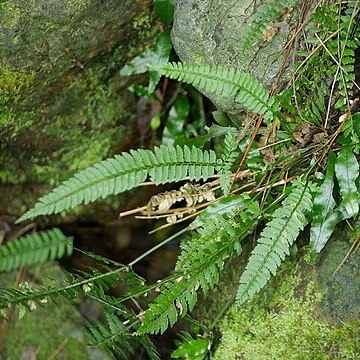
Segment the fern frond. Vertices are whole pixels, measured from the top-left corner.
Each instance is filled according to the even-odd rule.
[[[59,229],[55,228],[50,230],[24,236],[0,246],[0,272],[13,270],[25,266],[37,265],[46,261],[58,259],[65,255],[71,255],[73,248],[73,239],[70,237],[66,237]]]
[[[232,256],[235,253],[241,253],[241,240],[253,230],[257,222],[258,212],[257,205],[248,203],[248,207],[246,211],[253,211],[246,221],[243,221],[218,214],[211,217],[204,217],[202,221],[203,225],[195,234],[182,244],[182,252],[177,262],[174,275],[176,280],[167,281],[162,289],[160,294],[145,313],[142,325],[139,329],[139,333],[163,333],[169,326],[173,326],[177,320],[179,316],[184,316],[187,312],[192,310],[197,301],[197,291],[200,287],[205,295],[218,281],[220,272],[223,268],[225,260]]]
[[[294,5],[296,1],[294,0],[272,0],[265,3],[261,4],[251,17],[249,19],[243,35],[243,39],[240,48],[242,51],[246,51],[268,31],[270,27],[272,22],[277,20],[280,16],[285,8]]]
[[[161,74],[169,77],[192,85],[202,92],[207,92],[228,98],[234,98],[236,102],[245,108],[262,115],[267,119],[271,119],[273,116],[272,106],[274,102],[273,98],[269,98],[269,95],[263,84],[258,81],[248,74],[243,72],[216,65],[189,63],[169,63],[158,69]]]
[[[151,360],[158,360],[159,357],[155,347],[147,335],[140,335],[134,333],[130,333],[125,324],[130,322],[127,320],[123,321],[114,313],[105,311],[105,316],[106,320],[104,322],[97,321],[93,323],[88,323],[88,325],[85,329],[85,334],[88,340],[88,345],[95,347],[101,347],[111,358],[116,359],[120,358],[125,359],[134,358],[134,343],[138,343],[142,345]],[[133,315],[129,310],[127,316],[135,319]]]
[[[229,128],[225,136],[224,145],[224,150],[221,156],[221,163],[218,167],[218,172],[220,175],[220,182],[221,188],[225,196],[229,195],[232,179],[232,173],[231,168],[235,161],[239,153],[236,151],[238,147],[237,137],[236,133]]]
[[[188,177],[192,180],[206,179],[214,174],[216,159],[215,152],[200,149],[195,147],[165,146],[155,147],[154,152],[147,150],[132,150],[128,153],[123,153],[94,165],[80,172],[46,195],[39,199],[35,206],[18,219],[18,222],[38,216],[58,213],[73,208],[82,203],[87,204],[101,198],[120,193],[133,188],[146,180],[148,176],[157,184],[178,181]]]
[[[262,232],[257,245],[253,251],[246,267],[240,279],[240,284],[237,293],[236,301],[239,305],[243,304],[266,285],[272,275],[276,274],[277,269],[290,251],[290,247],[295,241],[300,232],[305,226],[307,222],[306,213],[311,212],[313,202],[309,184],[302,182],[296,182],[292,191],[283,202],[280,208],[275,211],[270,222],[266,226]]]
[[[64,281],[53,281],[53,284],[48,286],[29,288],[31,287],[8,289],[0,288],[0,309],[7,308],[9,304],[20,304],[28,308],[30,302],[41,305],[44,299],[55,301],[59,298],[74,300],[78,294],[89,294],[95,300],[104,300],[103,293],[101,292],[113,288],[122,284],[133,289],[137,287],[143,289],[144,285],[143,279],[138,276],[128,267],[124,265],[114,269],[104,266],[103,273],[96,268],[90,269],[90,273],[80,272],[73,274],[67,273],[67,279]],[[121,311],[117,305],[116,310]]]
[[[85,329],[85,334],[90,346],[100,347],[109,355],[114,359],[116,355],[122,358],[128,358],[127,354],[133,354],[133,348],[130,343],[129,333],[126,327],[120,319],[115,314],[106,313],[106,325],[99,321],[89,324]]]

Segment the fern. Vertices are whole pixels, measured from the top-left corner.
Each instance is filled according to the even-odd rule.
[[[160,73],[173,79],[190,84],[196,87],[199,91],[212,93],[221,96],[229,98],[234,98],[236,102],[245,108],[262,115],[267,119],[271,119],[273,116],[272,106],[274,102],[263,85],[248,74],[221,66],[204,64],[188,63],[168,63],[159,69]]]
[[[238,146],[236,133],[229,128],[225,136],[224,145],[224,150],[221,156],[221,163],[218,167],[218,171],[220,175],[220,182],[221,188],[225,196],[229,194],[231,186],[232,178],[232,173],[231,168],[235,161],[239,153],[236,150]]]
[[[319,49],[313,54],[308,51],[301,51],[297,54],[306,57],[306,65],[301,61],[301,68],[293,87],[284,91],[281,95],[281,107],[288,111],[290,115],[300,122],[306,121],[322,126],[326,114],[330,93],[329,82],[337,73],[336,83],[340,97],[337,101],[336,107],[345,111],[349,103],[355,77],[354,72],[355,50],[359,42],[357,38],[358,34],[354,31],[356,24],[354,18],[359,11],[360,4],[350,4],[339,6],[319,6],[312,18],[313,25],[308,27],[308,36],[306,42],[315,46],[319,45]],[[342,15],[342,9],[346,11]],[[313,95],[316,88],[316,96]]]
[[[136,187],[148,177],[157,184],[182,180],[187,177],[193,180],[206,179],[214,174],[216,162],[216,154],[212,151],[202,150],[195,147],[161,146],[155,148],[154,152],[142,149],[132,150],[128,153],[123,153],[94,165],[80,172],[46,195],[39,199],[35,206],[18,219],[18,222],[41,215],[55,214],[74,207],[82,203],[87,204],[110,195],[117,194]]]
[[[328,9],[330,13],[330,16],[337,12],[337,16],[339,19],[337,26],[340,31],[338,33],[337,38],[331,40],[327,45],[330,52],[336,56],[339,64],[334,63],[328,70],[328,74],[336,74],[338,66],[339,68],[340,75],[338,78],[338,89],[341,97],[335,105],[335,108],[339,108],[345,110],[349,104],[349,98],[353,93],[353,88],[355,80],[355,73],[354,69],[355,63],[355,51],[359,45],[359,38],[355,37],[360,35],[354,31],[357,25],[356,20],[359,14],[360,8],[360,3],[348,3],[343,14],[341,14],[341,7],[330,6]]]
[[[294,5],[296,1],[294,0],[272,0],[265,3],[261,4],[255,12],[249,19],[247,23],[247,26],[243,35],[243,39],[240,47],[242,51],[246,51],[268,31],[271,25],[271,23],[279,18],[285,8]]]
[[[257,205],[248,201],[243,201],[247,206],[243,211],[243,219],[225,216],[218,214],[211,217],[203,217],[203,225],[194,235],[182,244],[182,252],[177,261],[173,280],[166,282],[160,294],[145,313],[142,325],[139,329],[139,333],[163,333],[168,327],[174,325],[179,316],[183,316],[194,307],[197,301],[197,291],[200,287],[205,295],[218,281],[220,272],[224,266],[224,261],[235,253],[239,254],[241,250],[240,241],[253,230],[257,222],[258,212]]]
[[[144,289],[143,279],[139,277],[130,269],[127,266],[119,264],[116,269],[112,269],[103,264],[103,272],[95,268],[89,269],[90,273],[80,272],[73,274],[68,273],[68,279],[64,282],[59,283],[55,281],[52,285],[39,288],[32,288],[28,287],[16,289],[0,289],[0,309],[7,308],[9,304],[20,304],[28,308],[30,303],[40,304],[44,299],[56,301],[59,297],[69,300],[74,300],[78,294],[89,294],[96,300],[104,301],[104,292],[121,284],[128,286],[139,291]],[[117,306],[116,310],[121,310]]]
[[[243,304],[266,285],[272,275],[276,274],[277,269],[290,251],[290,247],[295,241],[300,232],[305,226],[307,222],[306,213],[312,211],[312,196],[310,191],[311,185],[303,182],[294,183],[294,187],[289,195],[283,202],[281,207],[274,212],[272,220],[267,224],[261,235],[257,245],[251,255],[245,270],[240,279],[240,284],[237,293],[236,301],[239,305]]]
[[[50,230],[24,236],[20,238],[0,246],[0,272],[13,270],[20,267],[40,264],[46,261],[58,259],[65,255],[71,255],[73,248],[73,241],[71,237],[66,237],[60,230],[55,228]]]
[[[131,334],[119,317],[113,313],[107,312],[105,313],[106,321],[106,326],[101,322],[97,321],[91,324],[89,323],[85,331],[88,342],[90,346],[100,347],[109,355],[114,359],[121,358],[128,359],[130,354],[132,360],[134,357],[134,349],[132,343],[134,341],[139,343],[143,346],[151,360],[155,360],[159,359],[156,349],[148,337],[145,335],[138,336]]]
[[[127,357],[123,349],[125,348],[128,352],[132,353],[132,347],[130,344],[128,331],[124,325],[114,314],[106,313],[106,321],[108,326],[104,326],[103,322],[97,322],[88,325],[85,333],[87,337],[89,345],[94,346],[101,346],[108,354],[114,358],[113,352],[123,358]]]

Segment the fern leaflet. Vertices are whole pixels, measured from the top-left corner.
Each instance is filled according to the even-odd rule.
[[[261,4],[254,14],[250,18],[247,25],[243,38],[241,46],[241,50],[244,51],[248,50],[252,45],[254,43],[260,39],[262,35],[266,33],[269,29],[273,21],[277,20],[282,13],[285,7],[294,6],[295,0],[271,0],[271,1]]]
[[[267,119],[272,119],[273,115],[272,106],[274,102],[273,98],[269,98],[269,94],[263,85],[258,81],[248,74],[243,72],[237,71],[232,68],[228,68],[215,65],[190,63],[168,63],[159,69],[160,73],[173,79],[194,85],[200,92],[209,92],[221,96],[229,98],[234,98],[236,102],[245,108],[262,115]]]
[[[272,275],[276,274],[277,269],[290,251],[290,246],[293,244],[300,232],[305,226],[307,222],[305,215],[307,212],[311,212],[313,203],[310,190],[311,184],[307,184],[302,182],[296,182],[292,191],[279,208],[274,212],[272,220],[267,224],[261,235],[257,245],[253,251],[246,267],[241,277],[236,299],[239,305],[243,304],[266,285]]]
[[[58,259],[65,255],[71,255],[73,248],[73,241],[71,237],[67,237],[58,229],[54,228],[54,229],[33,234],[26,235],[20,238],[0,246],[0,272],[13,270],[20,267],[40,264],[46,261]]]
[[[154,151],[140,149],[121,154],[96,164],[80,172],[46,195],[39,199],[35,206],[18,219],[18,222],[41,215],[55,214],[74,207],[82,203],[87,204],[110,195],[117,194],[136,187],[148,177],[157,184],[182,180],[187,177],[193,180],[206,179],[214,174],[216,162],[216,154],[211,150],[202,150],[195,147],[161,146],[155,148]]]
[[[221,188],[225,196],[229,194],[231,186],[232,177],[232,173],[231,168],[235,161],[239,153],[236,150],[238,146],[236,133],[229,128],[225,136],[224,145],[224,150],[221,156],[221,163],[218,167],[218,171],[220,175],[220,182]]]

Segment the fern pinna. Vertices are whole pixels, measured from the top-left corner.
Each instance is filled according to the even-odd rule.
[[[214,174],[216,163],[216,155],[214,151],[185,146],[161,146],[155,148],[154,151],[140,149],[131,151],[103,161],[91,167],[80,172],[40,199],[35,206],[18,219],[18,222],[41,215],[55,214],[74,207],[82,203],[87,204],[101,198],[120,193],[133,188],[137,186],[148,178],[157,184],[182,180],[187,177],[191,180],[207,179]]]
[[[264,115],[265,119],[272,119],[274,115],[274,111],[272,107],[274,103],[274,99],[269,97],[269,94],[261,82],[255,79],[249,74],[224,67],[216,65],[189,63],[168,63],[157,70],[162,74],[169,77],[192,85],[202,92],[209,92],[225,98],[234,98],[235,102],[247,109],[259,114]]]
[[[46,261],[59,259],[65,255],[71,255],[73,248],[73,241],[71,237],[67,237],[58,229],[53,229],[23,236],[18,239],[8,242],[4,245],[0,245],[0,272],[13,270],[25,266],[30,266],[40,264]]]
[[[280,208],[275,211],[270,222],[265,227],[261,234],[257,245],[251,255],[245,270],[240,279],[240,284],[237,293],[236,301],[240,305],[244,303],[263,288],[267,283],[272,275],[276,274],[277,269],[290,252],[290,248],[297,238],[300,232],[308,222],[306,215],[311,212],[313,204],[312,195],[311,191],[313,186],[310,182],[299,182],[294,183],[293,189],[289,195],[283,202]]]

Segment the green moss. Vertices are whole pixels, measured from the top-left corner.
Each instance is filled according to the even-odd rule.
[[[143,47],[139,47],[139,43],[136,41],[131,41],[129,45],[128,58],[130,59],[138,55],[140,52],[148,50],[152,47],[152,43],[151,39],[155,37],[159,30],[154,26],[153,21],[153,16],[150,9],[145,9],[140,15],[133,19],[132,24],[134,30],[138,33],[141,38],[147,38],[151,41],[146,42]]]
[[[219,347],[216,351],[214,359],[272,360],[276,359],[299,360],[313,359],[317,360],[336,359],[355,359],[360,353],[360,345],[358,341],[360,333],[359,321],[352,321],[340,327],[330,326],[327,322],[316,317],[317,307],[322,298],[322,294],[314,290],[314,285],[311,281],[304,289],[300,279],[297,275],[290,275],[278,285],[275,280],[270,287],[255,298],[251,305],[240,308],[233,307],[222,323],[220,328],[222,335]]]
[[[4,28],[7,29],[13,29],[17,24],[20,18],[21,12],[20,13],[20,8],[12,3],[12,1],[6,1],[0,3],[0,11],[2,14],[2,19],[1,23]]]
[[[149,9],[146,9],[143,13],[133,19],[132,25],[135,30],[142,31],[150,31],[153,25],[152,22],[151,13]]]
[[[18,70],[14,71],[6,67],[0,66],[0,106],[10,101],[15,102],[19,99],[19,95],[21,91],[31,85],[35,79],[36,75],[33,71],[29,72],[24,70]]]
[[[88,7],[93,2],[90,0],[68,0],[67,3],[67,7],[73,12],[78,12],[82,11]]]

